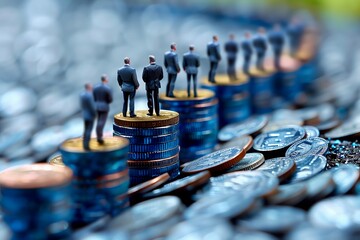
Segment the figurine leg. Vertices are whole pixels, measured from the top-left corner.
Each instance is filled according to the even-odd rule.
[[[249,74],[249,69],[250,65],[251,55],[245,55],[244,60],[243,71],[245,74]]]
[[[136,92],[134,91],[130,93],[129,92],[130,100],[130,117],[136,117],[135,112],[135,105],[134,101],[135,95]]]
[[[170,76],[171,75],[169,89],[168,97],[174,97],[173,90],[174,92],[175,85],[177,74],[173,74],[169,74],[169,78]]]
[[[131,94],[127,92],[123,92],[124,103],[123,104],[123,109],[122,113],[123,111],[123,115],[125,118],[127,114],[128,102],[129,94]]]
[[[194,97],[197,97],[197,74],[192,74],[193,76],[193,85],[194,93]]]
[[[83,148],[86,150],[90,150],[89,143],[91,137],[91,133],[93,126],[94,121],[92,120],[86,120],[84,121],[84,125],[83,142]]]
[[[281,51],[280,49],[276,49],[274,52],[274,56],[275,68],[278,70],[280,70],[280,65]]]
[[[218,63],[216,62],[211,62],[210,65],[209,80],[209,82],[215,83],[215,79],[216,71]]]
[[[235,58],[230,58],[226,59],[228,60],[228,67],[227,72],[230,79],[231,80],[236,80],[235,64],[236,60]]]
[[[191,83],[191,74],[187,73],[187,89],[188,97],[190,97],[191,93],[191,85],[190,87]]]
[[[149,90],[151,89],[147,90],[147,98],[148,112],[150,112],[146,115],[152,116],[153,114],[153,90]]]
[[[102,112],[98,112],[97,126],[96,127],[97,141],[101,144],[103,144],[104,143],[103,138],[103,131],[106,121],[108,114],[108,112],[100,111]]]
[[[154,103],[155,111],[157,116],[160,116],[160,112],[159,99],[159,91],[157,88],[153,90]]]

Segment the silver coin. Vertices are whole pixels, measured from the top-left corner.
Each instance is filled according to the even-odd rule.
[[[243,149],[247,150],[246,151],[250,150],[253,144],[253,139],[251,136],[247,135],[245,135],[238,137],[234,138],[231,140],[225,143],[220,145],[218,149],[223,149],[233,147],[237,147]]]
[[[311,138],[303,139],[303,140],[296,142],[287,149],[285,156],[287,157],[296,158],[308,155],[322,155],[327,151],[328,147],[328,141],[322,138],[318,137],[313,137]]]
[[[255,138],[253,148],[258,151],[270,151],[279,150],[287,147],[288,146],[301,139],[305,136],[305,130],[302,128],[298,126],[287,126],[289,127],[285,127],[278,130],[266,132],[259,135]]]
[[[239,172],[234,172],[226,174],[216,177],[212,177],[209,184],[205,188],[202,197],[212,195],[212,196],[217,195],[233,194],[238,192],[243,194],[247,196],[251,196],[256,197],[269,195],[275,192],[279,184],[279,180],[273,175],[269,173],[260,171],[243,171]]]
[[[338,195],[342,195],[347,193],[352,190],[358,181],[360,177],[360,173],[358,168],[356,165],[350,164],[344,164],[340,165],[332,171],[333,177],[333,179],[336,185],[335,193],[333,194]]]
[[[297,182],[302,181],[316,175],[317,174],[323,170],[326,166],[327,161],[325,157],[320,155],[309,155],[295,159],[296,167],[296,169],[293,175],[289,178],[289,183],[293,183]]]
[[[318,110],[314,108],[302,108],[304,109],[299,109],[293,112],[299,117],[299,118],[303,120],[305,124],[318,124],[320,120]]]
[[[228,141],[236,137],[238,137],[244,135],[250,135],[255,133],[259,131],[263,128],[264,128],[268,121],[268,117],[264,115],[260,115],[262,116],[258,116],[250,118],[242,122],[238,123],[231,124],[224,127],[219,131],[218,137],[220,141]]]
[[[284,157],[280,157],[278,158],[274,158],[265,160],[265,162],[258,168],[256,170],[268,172],[279,178],[280,181],[284,180],[288,177],[295,171],[296,167],[295,162],[290,158]]]
[[[353,238],[349,232],[333,228],[321,228],[315,227],[309,224],[308,226],[301,225],[295,229],[287,235],[286,234],[285,240],[295,240],[316,239],[337,240],[341,239],[342,240],[354,240],[357,238]]]
[[[315,176],[304,182],[306,184],[307,188],[307,200],[314,202],[324,198],[328,196],[333,192],[335,188],[335,184],[333,180],[332,175],[330,171],[326,171]]]
[[[220,218],[231,219],[240,215],[249,210],[254,201],[252,197],[244,195],[240,193],[236,193],[238,194],[233,194],[228,196],[226,195],[208,196],[210,197],[203,198],[193,204],[185,211],[184,215],[186,219],[196,218],[201,217],[205,217]]]
[[[298,225],[306,221],[306,213],[304,210],[297,208],[285,206],[272,206],[264,208],[257,212],[247,217],[241,219],[236,223],[240,226],[247,229],[262,231],[270,233],[284,233],[288,232]]]
[[[305,130],[306,134],[306,138],[315,137],[319,137],[320,134],[319,129],[313,126],[303,126],[303,127]]]
[[[360,230],[360,220],[359,216],[360,208],[360,196],[337,196],[335,197],[329,198],[321,201],[315,204],[309,211],[309,218],[312,224],[318,227],[345,229]]]
[[[255,231],[243,231],[239,232],[234,236],[232,240],[275,240],[278,239],[269,234],[263,233],[265,232]]]
[[[351,137],[355,137],[360,135],[360,118],[358,117],[359,118],[355,118],[344,123],[338,127],[326,133],[325,132],[325,137],[330,138],[336,138]]]
[[[276,194],[267,198],[267,199],[270,204],[277,205],[290,205],[294,206],[303,201],[306,197],[307,189],[306,184],[300,182],[300,183],[281,185],[278,189]]]
[[[265,159],[263,154],[259,153],[247,153],[244,158],[237,163],[225,172],[227,172],[228,173],[238,171],[251,170],[256,168],[260,166],[264,163]]]

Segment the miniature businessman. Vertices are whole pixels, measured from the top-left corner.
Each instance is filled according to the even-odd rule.
[[[245,32],[245,39],[242,41],[241,46],[243,52],[244,60],[243,67],[243,71],[245,74],[249,74],[250,63],[252,54],[253,53],[251,40],[251,36],[250,32]]]
[[[269,41],[272,46],[274,53],[274,60],[276,69],[280,70],[280,60],[283,48],[284,42],[285,42],[284,35],[279,24],[275,24],[277,25],[274,25],[274,29],[269,34]]]
[[[227,72],[230,79],[231,80],[236,80],[236,68],[235,68],[237,56],[238,49],[238,45],[234,39],[235,39],[235,35],[234,34],[230,34],[229,36],[229,40],[225,45],[225,50],[227,54],[227,61],[228,67]]]
[[[160,82],[163,78],[163,72],[162,67],[156,64],[155,57],[151,55],[150,54],[149,59],[150,64],[144,68],[142,76],[143,81],[146,83],[146,87],[148,106],[148,111],[149,111],[147,115],[152,116],[153,114],[154,106],[155,108],[155,112],[157,116],[160,116],[159,95],[159,88],[161,88],[161,86]]]
[[[267,48],[266,40],[265,35],[265,29],[261,27],[258,30],[258,34],[253,40],[253,45],[257,54],[257,58],[256,65],[259,70],[265,70],[264,67],[264,59]]]
[[[136,70],[130,66],[130,58],[126,57],[124,59],[124,66],[118,70],[117,75],[117,79],[118,83],[122,90],[123,94],[124,101],[123,106],[123,116],[126,117],[127,115],[127,111],[129,99],[130,97],[130,116],[131,118],[136,117],[135,112],[135,105],[134,100],[136,91],[139,87],[139,83],[137,79],[137,77]]]
[[[200,57],[196,54],[194,52],[194,46],[190,44],[189,48],[189,52],[188,52],[183,55],[183,63],[182,63],[184,71],[187,73],[187,87],[188,97],[190,97],[191,79],[192,77],[193,81],[193,85],[194,97],[197,97],[197,78],[198,68],[200,65]]]
[[[219,61],[221,60],[220,50],[220,46],[218,42],[218,38],[215,34],[213,37],[213,41],[208,43],[207,48],[207,54],[209,58],[210,62],[210,68],[208,80],[212,83],[215,83],[215,77]]]
[[[96,115],[96,111],[95,104],[93,96],[93,89],[91,84],[87,83],[86,85],[85,83],[85,90],[80,96],[80,100],[84,122],[83,144],[83,148],[86,150],[90,150],[89,143],[93,126]]]
[[[108,85],[108,78],[106,75],[102,75],[101,78],[101,83],[95,87],[93,92],[97,114],[98,119],[97,120],[96,132],[97,136],[97,140],[99,144],[104,144],[103,135],[103,131],[107,118],[110,107],[109,106],[110,104],[113,100],[112,91]]]
[[[169,97],[174,97],[173,91],[175,86],[177,75],[180,71],[180,69],[178,61],[178,56],[176,52],[176,45],[177,44],[173,43],[170,46],[170,51],[166,52],[164,56],[164,65],[167,71],[168,75],[168,82],[166,88],[166,96]]]
[[[303,25],[298,18],[294,17],[291,21],[291,22],[287,29],[287,33],[289,38],[290,51],[291,55],[293,55],[294,56],[298,50],[302,39],[305,29],[304,23]]]

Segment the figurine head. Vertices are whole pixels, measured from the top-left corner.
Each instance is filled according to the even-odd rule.
[[[218,41],[218,36],[216,35],[213,36],[213,41],[216,42]]]
[[[190,51],[194,51],[195,48],[194,45],[190,45],[189,48]]]
[[[87,82],[84,86],[86,91],[91,92],[93,89],[92,84],[88,83]]]
[[[232,32],[230,35],[229,33],[229,38],[230,40],[234,40],[235,38],[235,36]]]
[[[176,51],[176,44],[174,43],[173,42],[170,46],[171,50]]]
[[[125,57],[124,60],[125,65],[126,64],[130,64],[130,58],[129,57]]]
[[[262,35],[263,35],[267,32],[266,31],[264,27],[259,27],[258,29],[258,33]]]
[[[104,83],[108,83],[108,78],[106,74],[103,74],[101,77],[101,82]]]
[[[250,39],[251,37],[251,33],[248,31],[247,30],[244,34],[244,35],[246,39]]]
[[[153,63],[157,62],[156,61],[154,56],[153,55],[149,55],[149,60],[150,64]]]

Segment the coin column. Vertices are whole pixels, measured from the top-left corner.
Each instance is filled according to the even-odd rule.
[[[66,140],[60,147],[63,163],[74,171],[74,175],[73,184],[74,192],[73,196],[75,204],[74,224],[82,224],[92,222],[108,214],[113,216],[118,214],[128,207],[129,203],[128,198],[126,194],[129,186],[129,180],[127,163],[129,143],[126,139],[117,137],[104,138],[104,144],[99,144],[95,139],[91,139],[90,144],[91,151],[84,151],[82,144],[82,139],[78,138]]]
[[[205,78],[202,82],[202,87],[210,90],[214,91],[219,101],[218,113],[219,117],[219,128],[231,123],[235,123],[247,119],[251,114],[251,104],[249,90],[249,85],[248,80],[246,76],[242,75],[242,77],[235,81],[230,81],[227,76],[225,77],[220,75],[216,79],[217,82],[215,84],[211,83]]]
[[[136,112],[137,117],[133,118],[127,117],[123,117],[121,113],[114,116],[114,125],[113,123],[114,136],[122,136],[130,141],[128,160],[130,183],[133,186],[151,179],[165,173],[169,173],[172,180],[179,175],[179,141],[178,137],[179,129],[179,113],[172,111],[161,110],[160,116],[148,116],[146,110],[140,110]]]
[[[271,112],[273,109],[274,90],[273,87],[274,73],[257,72],[253,72],[250,77],[250,90],[252,109],[252,113],[257,114],[263,114]]]
[[[202,89],[198,89],[198,97],[188,97],[186,90],[174,91],[175,98],[166,97],[164,93],[160,96],[161,108],[176,111],[180,114],[180,119],[179,126],[180,132],[179,136],[180,144],[180,162],[183,163],[191,161],[212,152],[217,142],[218,124],[218,116],[217,112],[218,108],[218,102],[213,91]]]

